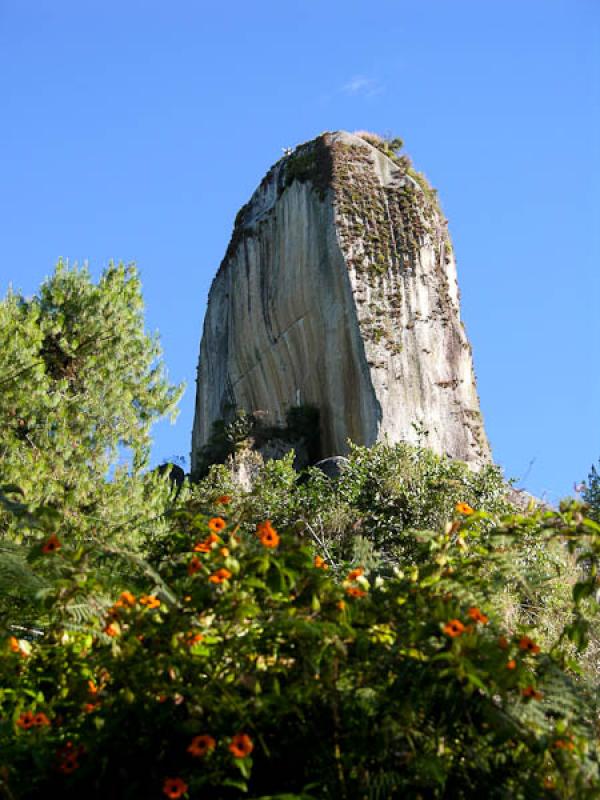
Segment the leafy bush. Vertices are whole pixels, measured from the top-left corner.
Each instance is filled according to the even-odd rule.
[[[413,557],[414,529],[439,529],[451,518],[455,504],[461,501],[488,512],[507,513],[514,510],[508,498],[508,487],[497,467],[489,465],[478,472],[471,471],[465,463],[438,456],[429,450],[404,443],[393,445],[379,443],[370,448],[351,445],[347,465],[338,479],[330,480],[317,468],[308,469],[301,477],[293,468],[293,454],[279,461],[266,463],[251,492],[238,500],[249,517],[269,517],[276,525],[293,527],[318,538],[319,546],[326,548],[331,562],[345,564],[351,561],[357,535],[367,537],[379,554],[380,561],[390,564],[406,563]],[[218,471],[199,483],[195,490],[197,497],[212,496],[232,489],[224,484],[226,473]]]
[[[0,661],[1,675],[0,775],[6,796],[30,799],[52,791],[64,797],[179,797],[234,798],[245,792],[252,798],[475,797],[596,797],[599,790],[594,710],[584,686],[571,671],[567,641],[584,646],[600,554],[600,525],[584,518],[575,503],[560,511],[499,518],[462,504],[443,532],[415,532],[415,563],[384,580],[357,568],[335,580],[326,562],[293,531],[276,531],[269,522],[226,513],[232,499],[224,495],[207,508],[190,499],[172,514],[169,549],[149,564],[113,550],[109,557],[126,567],[127,579],[79,626],[68,625],[61,611],[75,588],[98,598],[103,588],[96,569],[87,567],[99,546],[74,547],[62,542],[42,509],[26,509],[3,495],[4,506],[24,526],[34,526],[42,537],[31,553],[32,564],[54,564],[53,625],[35,643],[6,637]],[[542,650],[531,627],[506,628],[496,606],[498,587],[514,580],[511,555],[528,529],[534,528],[546,544],[559,540],[586,562],[586,572],[574,587],[572,609],[564,630]]]

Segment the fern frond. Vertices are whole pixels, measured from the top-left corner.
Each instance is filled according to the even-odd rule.
[[[38,591],[46,586],[45,581],[31,569],[25,558],[25,553],[19,547],[2,544],[0,548],[0,595],[33,595]]]

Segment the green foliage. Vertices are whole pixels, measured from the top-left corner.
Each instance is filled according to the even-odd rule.
[[[310,182],[321,200],[324,200],[328,190],[331,188],[332,170],[331,152],[325,142],[325,136],[323,134],[314,141],[298,147],[285,161],[284,188],[289,187],[294,181],[305,182]]]
[[[243,445],[248,442],[256,423],[255,418],[243,410],[237,410],[233,419],[229,422],[224,419],[218,419],[213,422],[210,436],[207,443],[201,449],[198,459],[197,477],[205,475],[209,469],[211,465],[224,463],[229,455],[233,454]]]
[[[582,496],[585,502],[590,505],[589,515],[597,521],[600,521],[600,475],[594,465],[592,465]]]
[[[315,551],[326,555],[333,571],[340,575],[353,565],[363,564],[380,575],[390,576],[396,568],[418,565],[421,551],[417,543],[419,532],[425,530],[442,530],[453,517],[456,504],[463,502],[478,510],[501,515],[517,511],[509,499],[509,488],[497,467],[490,465],[475,473],[463,463],[439,456],[424,448],[401,443],[392,446],[381,443],[370,448],[352,446],[347,466],[337,480],[330,480],[319,469],[310,469],[299,478],[293,467],[293,454],[280,461],[267,463],[258,476],[251,491],[236,498],[236,507],[248,518],[271,518],[276,526],[292,529],[312,541]],[[513,575],[509,584],[498,582],[495,602],[507,625],[525,624],[537,626],[541,642],[550,642],[562,628],[568,609],[572,588],[578,579],[579,568],[574,557],[559,543],[545,541],[534,525],[524,528],[519,543],[504,554],[506,573]],[[598,681],[599,621],[594,619],[590,646],[580,661],[589,681]],[[235,493],[224,472],[200,483],[194,489],[196,497],[215,497],[222,493]]]
[[[407,169],[408,174],[416,181],[429,201],[433,204],[437,206],[438,200],[437,190],[432,187],[424,173],[416,170],[411,167]]]
[[[33,301],[11,295],[0,305],[4,426],[0,433],[0,795],[10,800],[176,797],[265,800],[353,800],[393,798],[596,798],[600,792],[597,739],[598,704],[584,658],[597,627],[600,524],[584,516],[587,506],[568,501],[556,513],[539,509],[516,515],[498,469],[490,467],[477,472],[408,444],[352,449],[347,467],[335,481],[313,468],[300,477],[293,469],[294,454],[265,465],[252,491],[240,492],[224,465],[213,465],[197,486],[173,490],[166,475],[142,472],[151,420],[172,408],[177,392],[163,380],[155,343],[143,333],[138,281],[131,269],[111,267],[96,287],[86,273],[59,269]],[[295,409],[287,417],[291,440],[315,429],[317,419],[311,410]],[[223,434],[233,448],[259,434],[241,418]],[[131,464],[107,473],[123,446],[131,450]]]
[[[384,138],[384,144],[388,151],[395,155],[404,147],[404,143],[403,138],[397,137]]]
[[[153,421],[168,413],[173,413],[180,389],[169,386],[165,379],[157,341],[144,332],[140,282],[134,267],[110,266],[95,285],[86,269],[69,269],[60,261],[53,276],[42,285],[39,295],[29,299],[12,293],[0,303],[0,382],[2,389],[0,402],[2,474],[18,481],[31,501],[60,502],[68,495],[69,505],[93,491],[97,480],[104,477],[123,447],[129,451],[134,469],[146,465],[150,442],[149,431]]]
[[[211,798],[325,798],[404,797],[593,798],[600,789],[593,709],[584,687],[569,670],[568,641],[582,648],[594,596],[600,549],[600,526],[582,515],[578,504],[565,504],[560,513],[540,511],[528,516],[456,515],[444,530],[415,532],[415,564],[385,579],[358,569],[336,579],[295,531],[276,531],[261,519],[250,519],[226,496],[206,506],[192,498],[172,512],[168,548],[145,563],[113,548],[109,554],[123,584],[105,587],[106,601],[74,630],[65,629],[63,609],[73,590],[98,596],[102,581],[88,559],[99,547],[93,542],[85,549],[67,545],[52,553],[31,550],[32,563],[52,559],[56,575],[52,591],[52,624],[36,642],[6,638],[0,654],[0,781],[5,796],[21,800],[54,793],[66,798],[160,797],[167,778],[189,788],[189,796]],[[532,528],[546,545],[559,541],[587,565],[573,591],[568,623],[552,643],[539,650],[533,627],[506,627],[496,605],[498,585],[514,580],[506,557]],[[21,525],[34,525],[50,536],[54,526],[42,509],[13,509]]]
[[[507,486],[499,469],[489,465],[477,472],[470,470],[465,463],[438,456],[425,448],[401,443],[394,445],[379,443],[370,448],[351,445],[348,465],[337,480],[330,480],[318,469],[309,469],[300,480],[292,467],[293,459],[267,464],[252,490],[244,500],[244,508],[250,516],[266,516],[281,526],[298,525],[305,531],[314,530],[333,562],[344,562],[351,560],[357,534],[363,535],[374,545],[383,560],[404,563],[414,557],[414,529],[440,529],[451,518],[456,502],[466,502],[475,508],[497,513],[508,513],[514,509],[507,498]],[[199,495],[208,488],[202,483],[197,488]]]
[[[180,390],[166,382],[157,339],[145,334],[140,282],[134,267],[109,265],[96,285],[87,270],[69,269],[60,261],[55,272],[32,299],[10,292],[0,305],[0,483],[18,484],[21,504],[45,508],[44,514],[60,513],[60,539],[80,544],[95,539],[121,544],[126,530],[127,546],[134,549],[144,529],[162,516],[172,491],[166,479],[140,472],[147,462],[152,422],[166,414],[173,415]],[[43,575],[30,576],[31,569],[25,558],[28,546],[37,542],[40,534],[10,513],[0,517],[5,532],[2,542],[4,565],[0,570],[0,619],[27,621],[44,619]],[[38,591],[26,593],[26,586]]]

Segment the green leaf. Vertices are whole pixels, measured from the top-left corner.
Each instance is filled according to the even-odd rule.
[[[221,785],[228,787],[235,788],[245,793],[248,791],[248,786],[246,781],[240,779],[230,778],[225,778],[221,780]]]
[[[574,601],[576,605],[580,603],[582,599],[589,596],[593,593],[594,589],[594,584],[590,581],[585,581],[583,582],[579,582],[574,585],[572,592]]]

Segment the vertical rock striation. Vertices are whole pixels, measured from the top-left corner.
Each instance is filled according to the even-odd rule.
[[[406,157],[393,154],[378,138],[338,132],[323,134],[275,163],[236,219],[232,238],[210,291],[201,345],[192,451],[193,468],[216,420],[226,418],[235,408],[263,412],[271,424],[282,424],[291,405],[312,404],[320,409],[322,456],[347,452],[347,440],[369,445],[380,439],[419,441],[432,449],[478,466],[491,460],[477,397],[470,347],[461,321],[454,254],[436,195]]]

